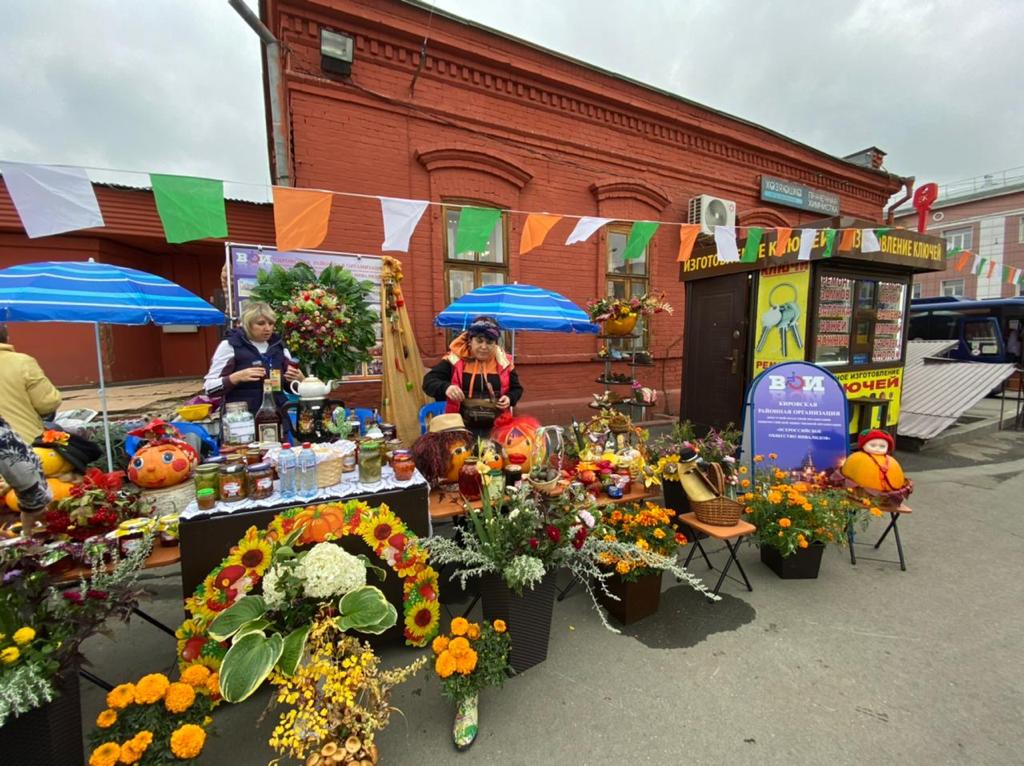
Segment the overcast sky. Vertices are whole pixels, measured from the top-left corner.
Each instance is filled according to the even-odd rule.
[[[941,183],[1024,166],[1024,100],[1021,96],[1024,63],[1024,2],[915,0],[616,0],[438,0],[436,7],[762,125],[838,156],[875,144],[887,152],[887,170]],[[258,40],[223,0],[0,0],[0,159],[202,175],[255,183],[269,181]]]

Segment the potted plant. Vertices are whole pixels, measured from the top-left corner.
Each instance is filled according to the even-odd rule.
[[[672,308],[664,299],[664,294],[655,295],[647,294],[626,299],[609,296],[589,301],[586,305],[586,309],[592,321],[603,325],[603,334],[609,336],[627,336],[632,332],[640,316],[651,316],[658,313],[672,313]]]
[[[747,490],[740,498],[745,507],[748,520],[758,528],[754,538],[759,542],[762,561],[783,579],[812,579],[818,576],[822,553],[827,544],[845,544],[847,524],[857,517],[864,507],[850,497],[849,492],[824,485],[818,477],[810,481],[778,469],[774,464],[774,454],[766,461],[758,454],[753,460],[756,468],[753,480],[746,479],[746,466],[740,468],[740,487]]]
[[[656,612],[659,605],[663,570],[649,565],[630,553],[620,556],[609,552],[599,555],[600,563],[612,573],[606,582],[609,594],[599,593],[599,598],[603,606],[621,623],[630,624]],[[605,513],[596,531],[605,541],[630,543],[645,551],[649,551],[673,560],[681,544],[686,544],[686,538],[673,523],[675,512],[648,501],[644,506],[635,505]]]
[[[665,504],[680,516],[691,511],[689,502],[681,486],[678,465],[683,455],[691,456],[694,452],[701,467],[707,468],[713,463],[720,465],[728,488],[733,494],[739,482],[735,455],[739,447],[742,434],[730,424],[720,430],[712,429],[702,438],[698,438],[691,423],[684,421],[674,425],[670,433],[649,441],[647,448],[649,458],[655,465],[655,470],[662,484]]]
[[[106,534],[116,528],[120,522],[140,515],[140,494],[128,488],[124,483],[124,471],[105,472],[89,467],[81,481],[70,488],[69,496],[57,502],[56,507],[43,515],[43,522],[51,535],[68,535],[72,540],[82,541],[94,536]]]

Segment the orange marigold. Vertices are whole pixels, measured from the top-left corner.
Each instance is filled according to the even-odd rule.
[[[507,628],[506,623],[502,620],[499,619],[494,621],[493,626],[494,629],[498,634],[506,632]]]
[[[452,653],[453,655],[458,656],[470,650],[470,646],[469,641],[464,637],[460,636],[451,640],[449,644],[448,651]]]
[[[216,697],[220,695],[219,680],[219,672],[213,672],[209,677],[206,683],[206,692],[211,695]]]
[[[117,714],[114,710],[106,709],[99,714],[96,720],[96,725],[98,728],[105,729],[109,728],[117,721]]]
[[[480,626],[476,623],[472,623],[468,626],[467,633],[467,637],[472,640],[478,639],[480,635]]]
[[[750,481],[747,479],[741,479],[740,484],[741,488],[745,489],[750,487]]]
[[[869,510],[869,512],[873,515],[877,517],[879,517],[883,515],[881,510],[879,508],[872,506]]]
[[[809,542],[805,539],[803,539],[798,542],[799,547],[802,548],[808,548],[809,546]]]
[[[119,685],[107,694],[106,702],[108,707],[115,710],[123,709],[134,702],[135,698],[135,685],[128,683]]]
[[[201,752],[205,743],[206,733],[202,727],[194,724],[186,724],[173,732],[170,739],[171,752],[180,760],[192,759],[198,756]]]
[[[631,569],[631,565],[626,560],[620,560],[616,565],[616,572],[621,575],[628,574]]]
[[[451,633],[455,636],[464,636],[469,626],[468,620],[462,617],[455,617],[451,623]]]
[[[448,651],[443,651],[437,658],[435,662],[435,671],[440,678],[445,679],[451,676],[456,670],[457,662],[454,656]]]
[[[121,754],[121,748],[116,742],[107,742],[102,744],[92,752],[88,761],[89,766],[114,766],[118,760]]]
[[[162,699],[170,683],[166,676],[160,673],[145,675],[135,686],[135,702],[138,704],[148,704],[156,702]]]
[[[459,674],[463,675],[467,675],[473,672],[477,666],[478,656],[476,651],[469,649],[467,652],[455,658],[456,662],[456,669]]]
[[[440,635],[433,639],[432,645],[432,649],[436,655],[440,655],[448,646],[449,642],[448,637]]]
[[[172,713],[181,713],[189,709],[195,700],[195,690],[191,685],[184,683],[173,683],[169,685],[165,695],[164,703],[167,710]]]
[[[790,527],[792,522],[789,518],[784,517],[779,520],[779,526],[785,529]]]
[[[204,686],[209,678],[211,673],[210,669],[203,665],[197,664],[188,666],[182,673],[180,680],[196,688]]]

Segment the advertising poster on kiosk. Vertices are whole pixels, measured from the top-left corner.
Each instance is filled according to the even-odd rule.
[[[753,361],[753,376],[757,375],[776,364],[792,361],[801,361],[805,360],[809,306],[810,265],[807,261],[764,269],[761,273],[758,282]]]
[[[837,467],[847,456],[847,401],[843,385],[827,370],[806,362],[792,362],[774,366],[757,377],[752,384],[747,397],[746,425],[751,435],[750,452],[744,456],[744,462],[750,464],[754,455],[776,455],[774,461],[777,468],[788,473],[803,475]]]

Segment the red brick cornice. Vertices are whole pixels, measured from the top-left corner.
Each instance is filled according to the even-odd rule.
[[[532,179],[534,175],[520,165],[505,157],[501,157],[493,152],[487,153],[464,147],[448,147],[422,150],[416,150],[415,157],[429,173],[444,169],[472,170],[494,176],[510,183],[521,191]]]
[[[650,206],[659,212],[665,209],[671,201],[667,194],[654,185],[639,179],[602,178],[594,182],[589,188],[598,202],[602,202],[613,199],[625,199],[638,200]]]

